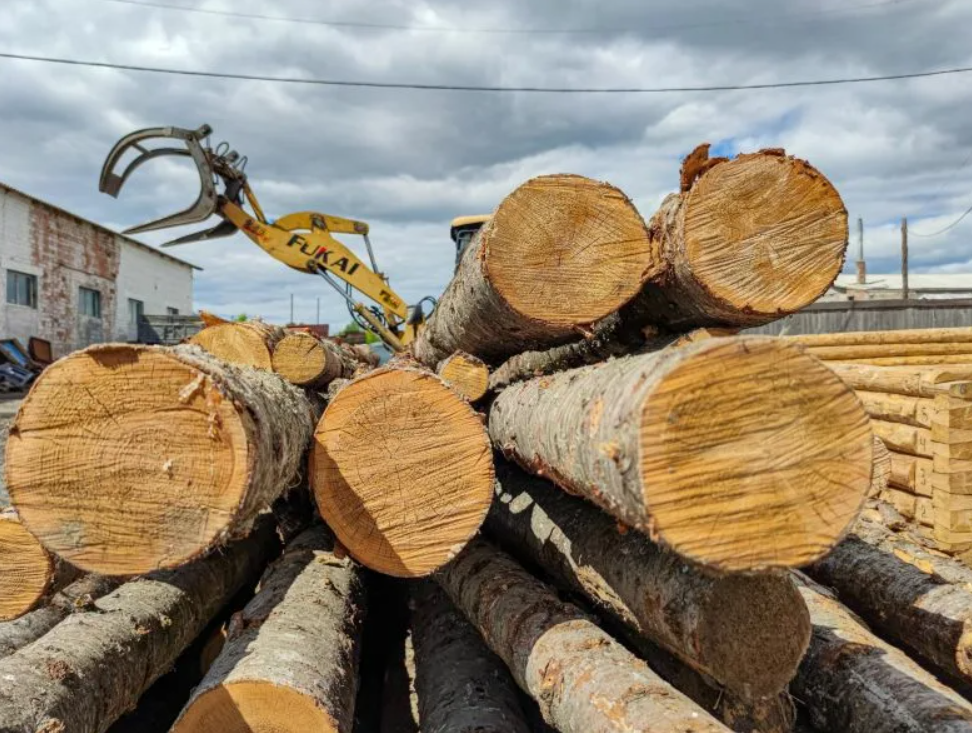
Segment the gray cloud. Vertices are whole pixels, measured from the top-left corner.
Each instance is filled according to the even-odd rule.
[[[628,192],[647,217],[676,184],[679,158],[704,139],[732,152],[781,145],[818,166],[837,184],[853,217],[865,217],[870,271],[896,269],[899,218],[908,215],[916,231],[940,229],[972,202],[972,164],[959,168],[972,149],[970,76],[832,87],[739,92],[609,96],[508,95],[327,88],[198,79],[0,61],[0,179],[98,221],[125,226],[163,214],[193,199],[191,171],[170,163],[143,169],[118,202],[97,194],[96,181],[102,158],[116,138],[135,127],[170,124],[193,127],[205,121],[249,157],[251,181],[272,215],[309,208],[370,221],[382,266],[408,300],[441,292],[451,273],[453,255],[447,224],[454,215],[489,211],[520,182],[533,175],[567,170],[609,180]],[[84,0],[9,0],[0,11],[0,50],[180,68],[282,75],[433,83],[583,86],[684,86],[894,73],[970,64],[967,32],[972,6],[959,0],[906,0],[881,6],[855,1],[686,0],[659,4],[581,0],[502,0],[469,8],[438,0],[382,0],[352,7],[333,1],[290,0],[274,4],[206,0],[202,7],[246,12],[461,28],[602,28],[595,34],[483,34],[372,30],[226,18]],[[292,292],[302,321],[314,317],[319,296],[323,315],[337,325],[348,321],[343,305],[327,285],[279,266],[241,237],[176,250],[207,269],[197,277],[197,304],[224,313],[246,312],[280,320],[288,319]],[[967,261],[972,218],[945,236],[911,243],[915,268],[955,270]]]

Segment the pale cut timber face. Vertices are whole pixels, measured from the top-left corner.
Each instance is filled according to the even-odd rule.
[[[308,385],[314,383],[324,373],[327,363],[327,355],[324,348],[318,339],[307,333],[290,333],[279,342],[274,349],[272,356],[273,370],[292,383],[298,385]]]
[[[231,323],[224,323],[205,328],[190,339],[190,343],[197,345],[221,360],[238,366],[249,366],[269,371],[273,370],[271,353],[262,335],[257,329],[249,328],[243,324]]]
[[[847,214],[839,194],[826,177],[802,160],[777,155],[751,154],[716,166],[699,180],[687,196],[684,226],[686,257],[694,276],[717,298],[741,310],[764,314],[795,311],[814,301],[828,289],[842,268],[848,237]]]
[[[653,529],[667,545],[679,547],[679,553],[725,571],[805,566],[830,550],[858,516],[869,489],[872,469],[873,437],[869,419],[857,397],[822,363],[780,340],[770,339],[713,340],[667,374],[646,398],[642,413],[640,464],[643,484],[653,490],[644,496]]]
[[[11,431],[6,450],[6,477],[12,501],[26,525],[48,549],[82,569],[107,575],[135,575],[188,562],[210,545],[234,516],[248,481],[249,446],[240,416],[207,376],[160,351],[119,348],[77,353],[58,362],[41,375],[25,401]]]
[[[645,223],[629,199],[619,190],[608,184],[573,175],[552,175],[535,178],[522,185],[503,201],[482,233],[482,255],[486,276],[500,295],[518,312],[541,321],[560,326],[591,323],[613,312],[636,294],[647,277],[659,271],[661,264],[656,244],[650,241]]]
[[[485,364],[478,360],[472,360],[461,354],[457,354],[449,358],[438,374],[446,383],[469,401],[474,402],[482,398],[487,393],[489,378],[489,371]]]
[[[51,558],[38,541],[17,519],[0,517],[0,621],[6,621],[17,617],[28,611],[43,595],[51,578],[52,568]]]
[[[202,694],[183,714],[172,729],[173,733],[336,733],[339,727],[328,712],[316,704],[310,695],[304,695],[294,689],[260,681],[247,681],[218,686]]]
[[[321,514],[354,558],[376,571],[399,577],[427,576],[453,557],[479,530],[493,497],[493,458],[483,423],[471,407],[436,376],[416,370],[391,369],[375,372],[344,388],[329,405],[318,427],[312,448],[312,486]]]

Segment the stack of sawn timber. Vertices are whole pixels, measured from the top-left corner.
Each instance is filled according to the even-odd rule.
[[[891,452],[892,466],[890,485],[883,498],[908,520],[917,524],[916,531],[939,549],[955,555],[972,549],[972,398],[972,360],[963,363],[963,353],[972,343],[972,328],[935,328],[925,329],[792,336],[787,339],[804,345],[809,353],[822,359],[855,390],[871,417],[874,431]]]
[[[126,583],[0,662],[0,679],[23,678],[25,686],[0,693],[0,731],[102,731],[127,709],[239,588],[261,584],[228,623],[222,650],[176,716],[176,731],[363,730],[360,701],[375,678],[366,668],[376,580],[360,566],[402,579],[432,576],[438,586],[411,579],[411,629],[414,712],[422,731],[705,731],[787,731],[795,724],[787,685],[824,730],[962,730],[932,726],[968,719],[969,704],[869,631],[826,592],[791,569],[825,561],[858,518],[872,480],[873,437],[867,415],[851,390],[820,362],[784,340],[717,336],[798,310],[825,291],[843,264],[847,215],[835,190],[817,170],[776,150],[710,161],[703,146],[685,160],[681,185],[647,224],[619,190],[575,175],[530,180],[504,200],[472,245],[410,358],[331,384],[322,419],[318,399],[265,370],[234,366],[194,348],[99,347],[71,356],[40,378],[15,423],[8,448],[7,479],[19,516],[46,548],[83,571],[143,577]],[[235,547],[255,546],[268,525],[261,512],[295,483],[309,444],[308,482],[323,520],[292,537],[277,561]],[[467,400],[490,367],[492,394],[478,413]],[[271,361],[279,348],[272,329],[255,326]],[[906,713],[877,701],[903,697],[910,728],[901,727]],[[91,645],[77,640],[95,623]]]

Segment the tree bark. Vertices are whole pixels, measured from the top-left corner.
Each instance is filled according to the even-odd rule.
[[[616,522],[593,507],[505,463],[497,467],[496,496],[487,521],[487,530],[517,554],[542,567],[555,581],[589,597],[595,605],[634,631],[678,656],[685,663],[745,699],[771,697],[782,691],[793,676],[809,642],[810,624],[802,599],[787,576],[708,576],[636,533],[619,533]]]
[[[415,682],[419,706],[419,719],[422,733],[531,733],[518,700],[516,686],[503,662],[488,649],[479,634],[455,608],[442,591],[433,583],[427,581],[413,587],[412,622],[416,677]]]
[[[275,346],[285,335],[283,329],[258,321],[248,321],[237,323],[220,323],[205,328],[189,339],[188,343],[197,345],[220,360],[236,366],[248,366],[267,371],[273,371],[272,357]]]
[[[276,345],[272,353],[272,370],[288,381],[298,386],[317,389],[323,389],[334,380],[340,378],[347,379],[353,377],[361,364],[357,356],[347,352],[334,342],[317,338],[311,334],[293,331],[286,334]]]
[[[37,379],[12,426],[6,452],[6,479],[12,502],[31,531],[50,550],[85,571],[106,575],[134,575],[184,564],[231,537],[246,534],[258,514],[289,488],[298,470],[320,409],[301,391],[266,371],[233,368],[195,347],[162,348],[131,345],[95,346],[56,362]]]
[[[21,648],[43,636],[69,615],[77,611],[90,610],[94,601],[114,590],[119,584],[118,580],[95,575],[87,575],[73,582],[54,594],[46,604],[14,620],[0,623],[0,658],[8,656]]]
[[[805,565],[828,551],[844,534],[861,509],[870,485],[873,441],[868,419],[857,399],[823,364],[778,339],[749,338],[717,339],[514,384],[498,395],[489,412],[489,432],[495,446],[525,467],[594,502],[626,524],[644,532],[686,558],[720,571],[744,571]]]
[[[365,608],[364,578],[360,568],[348,558],[340,559],[334,554],[334,540],[328,528],[318,525],[299,536],[263,576],[258,594],[231,623],[226,645],[174,725],[172,733],[255,731],[329,731],[345,733],[351,732],[357,688],[361,630]]]
[[[311,452],[311,480],[319,510],[346,549],[361,563],[380,572],[400,577],[421,577],[429,574],[452,558],[480,528],[492,498],[493,460],[483,422],[466,401],[428,371],[405,367],[376,370],[345,387],[333,397],[318,427]]]
[[[748,327],[766,324],[809,305],[829,289],[843,265],[848,236],[847,213],[840,196],[827,178],[806,162],[786,155],[783,150],[767,150],[739,156],[731,161],[705,161],[705,148],[701,167],[696,153],[686,159],[682,177],[695,162],[702,175],[689,175],[688,189],[668,197],[649,223],[652,240],[662,253],[664,273],[649,280],[638,298],[653,323],[683,331],[695,326],[725,326]]]
[[[264,521],[245,539],[233,543],[224,550],[173,571],[162,571],[127,583],[95,602],[90,610],[74,612],[34,643],[0,661],[0,729],[6,733],[100,733],[135,705],[142,693],[165,672],[226,602],[245,585],[255,583],[261,569],[277,546],[271,521]]]
[[[476,357],[458,352],[439,363],[436,371],[439,377],[448,385],[471,403],[478,401],[486,394],[489,382],[489,370],[485,363]]]
[[[560,601],[555,593],[485,541],[476,539],[459,556],[437,574],[436,579],[496,653],[507,664],[519,686],[538,702],[545,720],[562,733],[583,733],[617,731],[649,731],[653,733],[693,733],[697,731],[724,731],[729,730],[664,681],[597,626],[575,606]]]
[[[942,684],[898,649],[882,641],[869,632],[858,619],[824,590],[807,579],[802,579],[800,589],[807,604],[814,627],[810,649],[792,686],[793,693],[806,707],[815,726],[822,730],[846,733],[966,733],[972,729],[972,705],[954,691]]]
[[[931,428],[934,411],[934,399],[862,390],[858,390],[857,395],[868,413],[872,418],[916,427]]]
[[[915,397],[932,398],[939,394],[949,394],[957,388],[949,383],[972,381],[972,364],[965,368],[960,366],[952,368],[948,367],[935,368],[913,367],[882,367],[865,364],[857,364],[834,362],[827,365],[849,386],[856,390],[862,390]]]
[[[972,590],[964,586],[947,582],[852,534],[827,557],[810,567],[807,572],[817,581],[835,589],[841,601],[861,616],[884,636],[908,649],[937,671],[966,682],[972,681]]]
[[[613,186],[578,176],[552,175],[528,180],[503,201],[466,250],[455,275],[426,326],[412,347],[417,358],[430,369],[459,350],[493,363],[524,350],[545,348],[580,338],[578,327],[585,327],[615,311],[636,294],[647,277],[658,272],[660,263],[643,220],[627,197]]]

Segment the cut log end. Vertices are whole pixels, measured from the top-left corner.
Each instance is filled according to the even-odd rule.
[[[653,532],[682,555],[724,571],[803,566],[828,552],[846,531],[860,511],[870,486],[873,443],[868,417],[852,392],[823,364],[776,339],[716,340],[699,343],[694,353],[667,373],[644,403],[641,419],[640,465],[645,504]]]
[[[309,333],[291,332],[282,338],[274,348],[272,356],[273,371],[295,385],[309,387],[324,387],[336,378],[350,376],[353,368],[349,357],[342,354],[336,345],[323,342]]]
[[[804,161],[790,157],[754,153],[711,168],[695,185],[686,197],[685,226],[686,257],[694,275],[715,298],[745,313],[772,316],[782,312],[793,312],[816,300],[832,284],[843,264],[848,235],[847,214],[839,194],[826,177]]]
[[[246,681],[221,686],[205,692],[187,709],[178,723],[173,729],[174,733],[209,733],[216,731],[223,733],[251,733],[255,731],[319,731],[323,733],[338,733],[340,729],[332,717],[315,703],[313,698],[302,694],[294,689],[260,681]]]
[[[530,180],[505,199],[483,231],[482,255],[487,276],[499,295],[517,311],[541,322],[568,327],[581,323],[592,323],[617,309],[637,293],[646,277],[660,267],[660,257],[650,241],[644,221],[628,198],[619,190],[608,184],[573,175],[549,175]]]
[[[248,366],[269,371],[273,369],[271,349],[267,342],[266,326],[248,323],[221,323],[204,329],[190,339],[189,343],[197,345],[222,361],[239,366]]]
[[[488,389],[489,381],[489,369],[480,359],[461,352],[458,352],[439,364],[437,373],[444,382],[469,401],[474,402],[484,397]]]
[[[295,440],[298,407],[284,382],[271,375],[219,372],[220,363],[197,351],[174,352],[150,347],[116,345],[95,347],[60,360],[37,380],[12,427],[6,449],[6,476],[10,496],[23,521],[48,549],[84,571],[108,575],[136,575],[189,562],[220,541],[238,517],[246,519],[261,507],[249,506],[253,482],[259,477],[261,487],[269,487],[286,465],[297,466],[300,445],[255,446],[255,416],[237,402],[244,384],[258,404],[280,404],[284,409],[278,417],[261,411],[261,424],[277,419],[288,440]],[[276,450],[277,465],[258,461],[258,454]],[[312,417],[308,413],[305,426],[309,435]]]
[[[17,618],[28,612],[42,598],[50,583],[53,571],[52,559],[39,542],[15,517],[0,516],[0,622]]]
[[[428,575],[452,558],[478,530],[488,510],[493,492],[492,454],[482,421],[465,401],[431,373],[401,368],[376,371],[347,386],[333,399],[317,429],[312,450],[312,482],[319,509],[344,546],[359,562],[380,572],[399,577],[418,577]]]

